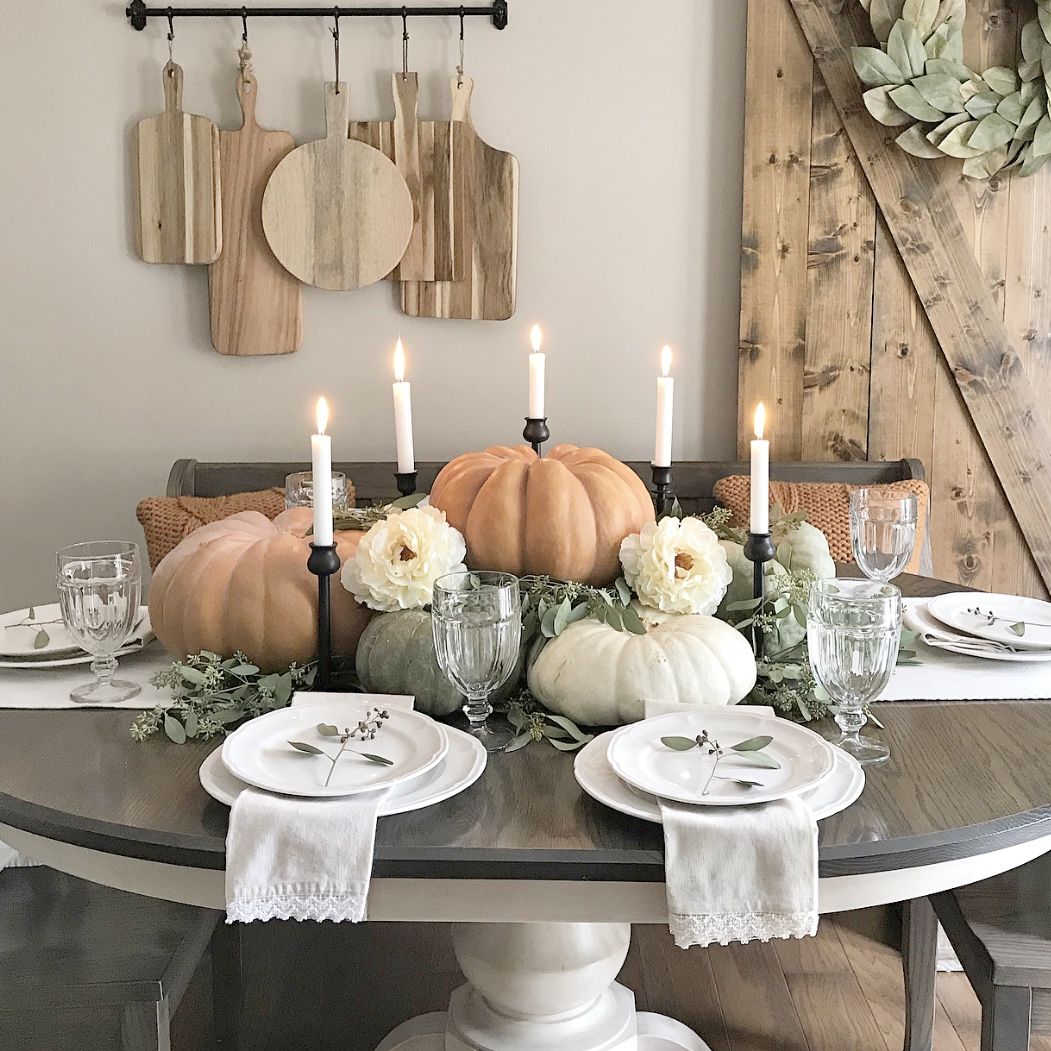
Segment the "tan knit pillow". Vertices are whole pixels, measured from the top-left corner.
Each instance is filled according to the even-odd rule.
[[[785,513],[804,512],[807,521],[822,531],[828,540],[831,555],[836,562],[853,563],[849,514],[850,493],[861,486],[842,483],[785,482],[770,480],[770,503],[781,507]],[[905,572],[919,573],[926,538],[930,496],[929,488],[925,482],[913,479],[879,485],[874,487],[891,492],[917,496],[919,508],[916,541],[912,557]],[[716,500],[732,512],[734,525],[745,529],[748,525],[750,496],[750,480],[748,476],[731,476],[717,480],[713,489]]]
[[[187,536],[198,528],[242,511],[255,510],[272,519],[284,509],[284,491],[276,487],[266,490],[215,497],[151,497],[143,499],[137,506],[136,515],[144,530],[150,565],[154,570],[165,555]]]

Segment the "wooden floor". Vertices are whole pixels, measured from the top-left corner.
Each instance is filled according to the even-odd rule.
[[[637,926],[620,980],[636,992],[638,1008],[670,1014],[694,1028],[717,1051],[901,1051],[903,1038],[903,993],[900,959],[895,949],[883,943],[890,937],[886,910],[870,910],[823,921],[817,938],[682,952],[674,947],[665,927]],[[410,1015],[444,1008],[450,991],[462,983],[445,926],[374,923],[353,929],[344,926],[280,923],[251,927],[245,946],[248,1001],[244,1014],[244,1048],[261,1051],[372,1051],[385,1033]],[[935,1051],[979,1051],[980,1014],[978,1004],[963,974],[940,974]],[[201,980],[174,1022],[173,1051],[211,1051],[210,1028],[196,1020],[207,983]],[[1034,1038],[1031,1051],[1051,1051],[1050,1038]]]

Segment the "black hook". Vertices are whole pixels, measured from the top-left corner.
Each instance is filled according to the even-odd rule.
[[[335,62],[335,93],[339,95],[339,78],[340,56],[339,52],[340,42],[340,33],[339,29],[340,9],[338,5],[333,8],[334,26],[330,31],[332,34],[334,42]]]
[[[243,26],[242,41],[246,46],[248,43],[248,15],[246,6],[242,6],[241,14]]]
[[[174,14],[173,9],[170,5],[166,10],[166,16],[168,23],[168,32],[167,39],[170,44],[174,41],[174,27],[173,22]]]
[[[459,38],[462,43],[464,39],[465,8],[460,5],[459,12]]]

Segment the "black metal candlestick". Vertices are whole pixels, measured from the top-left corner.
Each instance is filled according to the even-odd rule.
[[[660,466],[651,463],[651,467],[653,483],[655,512],[658,520],[671,510],[674,498],[671,489],[672,469],[670,465]]]
[[[530,444],[537,455],[541,457],[543,443],[551,436],[547,423],[547,418],[534,418],[526,417],[523,438]]]
[[[414,470],[410,472],[395,472],[395,476],[398,490],[400,495],[404,497],[410,496],[416,492],[417,478],[417,471]]]
[[[757,533],[749,532],[743,550],[745,557],[753,562],[753,599],[761,600],[765,594],[765,564],[775,558],[776,550],[770,533]],[[753,650],[758,657],[761,653],[763,644],[762,635],[753,622],[752,631]],[[760,611],[758,605],[753,612],[753,616],[757,615]]]
[[[318,670],[315,678],[314,689],[324,691],[331,687],[331,614],[330,577],[339,570],[341,562],[335,545],[318,545],[310,543],[311,552],[307,564],[308,570],[318,577]]]

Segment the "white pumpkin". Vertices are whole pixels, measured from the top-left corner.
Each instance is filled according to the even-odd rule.
[[[635,606],[648,629],[644,636],[618,630],[589,617],[570,624],[559,636],[548,641],[528,670],[528,684],[532,693],[551,711],[585,725],[619,725],[643,719],[646,699],[654,699],[690,705],[734,705],[747,696],[756,683],[756,665],[748,639],[729,625],[710,616],[666,614]]]

